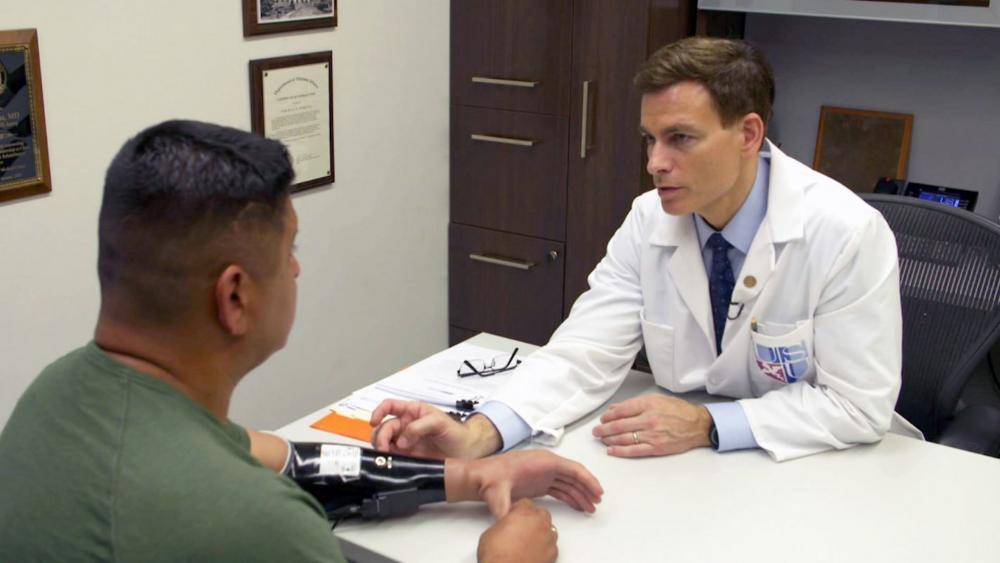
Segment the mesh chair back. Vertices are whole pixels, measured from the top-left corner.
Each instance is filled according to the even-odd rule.
[[[935,440],[954,411],[962,391],[975,366],[981,361],[1000,333],[1000,226],[968,211],[910,197],[878,194],[863,194],[862,198],[882,213],[895,235],[899,254],[903,326],[902,387],[896,410],[922,430],[928,439]]]

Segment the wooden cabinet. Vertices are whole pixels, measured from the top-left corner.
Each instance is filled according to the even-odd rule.
[[[556,240],[565,240],[566,210],[566,152],[568,119],[556,116],[459,106],[454,106],[451,113],[451,221]]]
[[[624,218],[634,197],[651,187],[644,169],[643,149],[638,131],[640,97],[631,84],[633,75],[649,53],[664,44],[690,34],[694,24],[694,0],[453,0],[451,7],[451,221],[449,233],[449,317],[453,343],[472,333],[484,331],[543,345],[586,286],[586,277],[604,254],[608,240]],[[472,255],[492,257],[500,261],[472,259]]]
[[[451,326],[503,335],[518,334],[527,342],[544,342],[562,320],[562,305],[560,300],[552,298],[561,294],[564,274],[562,255],[564,251],[563,243],[453,223],[449,230],[449,301]]]
[[[451,95],[453,104],[552,114],[565,114],[569,97],[572,29],[572,0],[451,0]]]

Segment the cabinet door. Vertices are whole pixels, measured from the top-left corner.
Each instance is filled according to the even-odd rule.
[[[451,0],[451,87],[452,103],[476,106],[565,115],[567,106],[572,28],[571,0]]]
[[[644,149],[638,132],[640,96],[632,84],[635,72],[648,55],[661,45],[683,37],[688,27],[689,9],[687,2],[656,0],[631,0],[627,2],[609,2],[601,0],[575,0],[574,5],[574,42],[568,167],[565,302],[564,313],[568,313],[574,301],[587,287],[586,278],[604,255],[608,241],[625,217],[634,198],[653,186],[645,170]]]
[[[544,344],[561,321],[563,265],[562,254],[564,246],[560,243],[461,225],[452,223],[449,230],[449,321],[454,336],[456,328],[476,332],[483,331],[539,345]]]
[[[449,326],[449,346],[453,346],[471,338],[479,334],[479,332],[458,327],[451,325],[453,326]]]
[[[567,118],[529,113],[453,106],[451,126],[451,221],[561,241],[565,239],[566,192],[566,152]]]

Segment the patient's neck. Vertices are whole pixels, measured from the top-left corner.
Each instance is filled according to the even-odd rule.
[[[143,374],[171,385],[205,408],[221,421],[227,421],[230,401],[236,384],[242,374],[236,375],[223,353],[216,351],[204,336],[185,331],[136,326],[114,320],[102,313],[95,330],[95,342],[100,348],[117,361]]]

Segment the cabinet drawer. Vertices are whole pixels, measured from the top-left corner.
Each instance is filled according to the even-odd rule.
[[[451,5],[451,92],[453,103],[515,110],[564,115],[567,108],[572,31],[571,0],[452,0]]]
[[[567,119],[526,113],[452,106],[450,176],[451,221],[557,240],[565,240],[566,208],[566,163]]]
[[[540,345],[545,343],[562,319],[563,244],[559,243],[451,223],[449,231],[449,325],[476,332],[483,331]]]

